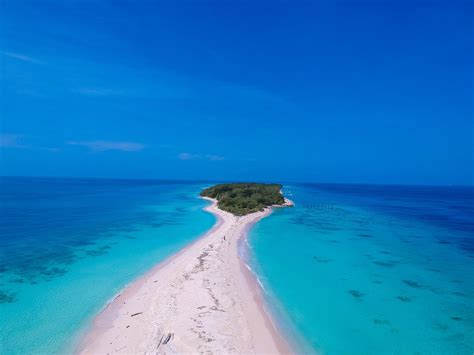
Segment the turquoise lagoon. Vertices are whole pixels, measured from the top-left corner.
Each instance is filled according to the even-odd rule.
[[[196,197],[204,184],[136,180],[19,178],[1,178],[0,238],[0,354],[36,354],[69,353],[81,332],[112,297],[128,283],[168,256],[174,253],[214,225],[215,218],[202,210],[206,202]]]
[[[329,354],[473,354],[474,243],[473,188],[348,185],[286,185],[284,191],[296,202],[296,207],[279,209],[255,225],[249,235],[249,261],[266,291],[268,304],[281,326],[301,351]],[[1,178],[0,233],[0,354],[68,353],[89,322],[120,289],[157,263],[180,249],[210,228],[216,219],[201,209],[207,204],[196,196],[207,184],[172,181],[38,178]]]
[[[307,351],[309,345],[314,351],[326,354],[473,354],[474,348],[474,189],[470,187],[436,187],[316,184],[285,186],[285,193],[297,203],[295,208],[279,209],[254,227],[249,236],[251,266],[257,273],[268,295],[270,308],[275,312],[283,328],[304,338]]]

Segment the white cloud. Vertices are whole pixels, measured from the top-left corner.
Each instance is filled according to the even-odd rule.
[[[20,142],[22,135],[12,134],[0,134],[0,147],[9,148],[24,148],[28,147],[24,145],[20,143]]]
[[[55,153],[62,151],[60,150],[62,149],[58,148],[54,147],[56,148],[44,148],[44,150]]]
[[[0,51],[0,54],[13,59],[25,62],[39,64],[42,63],[38,60],[29,56],[18,53],[6,51]]]
[[[188,153],[184,152],[179,154],[178,157],[181,160],[203,160],[216,161],[220,161],[226,159],[222,156],[213,154],[200,154]]]
[[[179,159],[182,160],[192,160],[197,158],[198,157],[194,154],[186,153],[180,153],[178,156]]]
[[[53,147],[33,146],[29,144],[23,144],[22,139],[24,135],[12,134],[0,134],[0,148],[9,148],[24,149],[41,151],[41,150],[45,151],[54,152],[60,152],[61,148]]]
[[[79,89],[74,89],[72,90],[73,92],[81,95],[90,96],[102,97],[107,96],[112,96],[127,95],[127,92],[123,90],[119,90],[104,88],[77,88]]]
[[[139,151],[143,150],[145,147],[143,144],[134,142],[120,141],[105,141],[100,140],[96,141],[70,141],[66,144],[86,147],[92,150],[96,151],[100,151],[115,150],[128,152]]]
[[[208,154],[204,156],[206,157],[205,158],[212,161],[217,161],[224,160],[224,157],[217,155],[212,154]]]

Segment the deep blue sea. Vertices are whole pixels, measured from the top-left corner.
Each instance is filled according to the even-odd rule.
[[[293,208],[280,208],[256,225],[249,234],[250,261],[266,291],[269,306],[289,336],[304,345],[303,349],[329,354],[472,354],[474,350],[474,189],[458,187],[423,187],[356,185],[300,185],[286,185],[283,190],[297,205]],[[215,218],[201,209],[207,204],[196,196],[207,184],[136,180],[31,178],[0,178],[0,354],[67,353],[92,318],[126,284],[209,229]]]
[[[297,339],[304,340],[306,346],[325,354],[474,354],[474,187],[436,187],[310,184],[285,186],[284,191],[296,204],[295,208],[278,209],[269,217],[258,223],[249,234],[251,262],[267,292],[270,300],[269,304],[284,328]]]
[[[128,283],[160,261],[177,251],[211,227],[215,221],[214,217],[201,209],[207,204],[197,196],[204,184],[134,180],[28,178],[0,178],[0,354],[33,354],[68,353],[82,330],[116,293]]]

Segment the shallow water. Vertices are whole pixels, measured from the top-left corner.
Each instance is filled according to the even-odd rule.
[[[285,191],[296,204],[294,208],[278,209],[269,217],[258,223],[250,232],[251,262],[268,294],[271,308],[275,311],[284,328],[300,333],[314,350],[327,354],[472,354],[474,350],[474,239],[474,189],[457,187],[419,187],[348,185],[294,185],[285,187]]]
[[[269,305],[284,328],[306,351],[310,348],[328,354],[473,354],[474,243],[473,188],[395,187],[356,185],[294,185],[285,187],[285,191],[296,203],[296,207],[279,209],[255,225],[249,234],[250,261],[268,295]],[[135,180],[2,178],[0,216],[0,354],[61,353],[70,350],[81,331],[108,300],[129,282],[209,229],[215,218],[201,209],[207,204],[196,197],[204,184]]]
[[[158,262],[177,251],[211,227],[215,220],[213,216],[203,211],[206,202],[196,197],[204,184],[153,181],[88,179],[1,178],[0,235],[0,354],[61,353],[70,350],[81,331],[101,308],[124,286]]]

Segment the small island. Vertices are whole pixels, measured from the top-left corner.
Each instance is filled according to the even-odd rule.
[[[249,183],[233,183],[229,184],[219,184],[205,189],[199,194],[203,197],[216,199],[219,208],[238,216],[241,216],[259,211],[263,211],[266,207],[289,205],[287,200],[283,197],[281,190],[283,185],[277,184]]]

